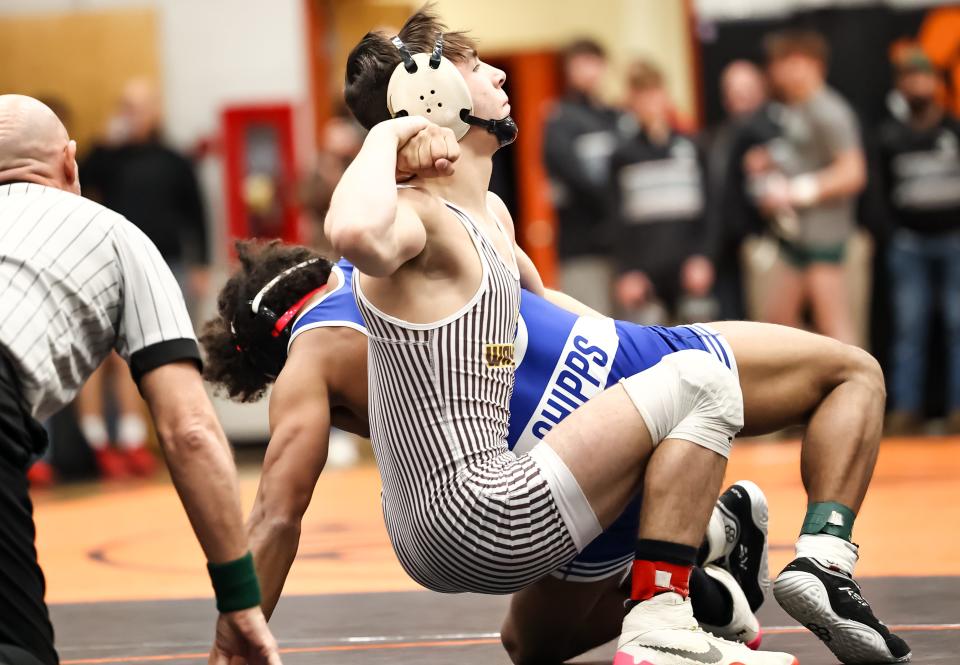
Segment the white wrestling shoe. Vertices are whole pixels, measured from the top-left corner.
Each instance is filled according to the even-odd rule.
[[[701,630],[694,619],[690,601],[675,593],[667,592],[636,604],[626,616],[613,665],[799,665],[799,661],[791,654],[775,652],[752,651],[743,644],[722,639]]]
[[[725,626],[711,626],[700,622],[701,627],[716,636],[724,639],[742,643],[752,650],[758,649],[762,639],[762,634],[758,620],[751,610],[747,597],[731,573],[716,564],[708,564],[703,569],[705,573],[722,584],[727,590],[732,600],[733,608],[733,613],[731,622]]]

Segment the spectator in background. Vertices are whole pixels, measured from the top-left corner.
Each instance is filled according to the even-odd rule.
[[[620,146],[612,156],[610,169],[613,192],[612,216],[616,219],[615,250],[619,274],[616,284],[616,298],[626,318],[645,324],[661,323],[677,318],[681,297],[686,296],[703,300],[709,293],[713,282],[713,265],[703,254],[705,247],[706,180],[703,155],[693,140],[671,127],[672,105],[661,73],[651,62],[639,61],[631,66],[628,78],[627,104],[638,125],[635,135]],[[711,319],[716,314],[701,307],[682,318]]]
[[[164,142],[159,94],[152,83],[141,78],[126,83],[116,112],[109,122],[104,141],[95,147],[84,161],[84,194],[123,214],[142,230],[156,245],[183,288],[188,305],[207,294],[209,278],[208,236],[206,219],[198,182],[191,162]]]
[[[746,312],[740,251],[743,242],[756,225],[754,221],[755,213],[746,203],[744,195],[744,181],[741,169],[744,141],[753,142],[746,136],[752,132],[768,101],[767,85],[764,75],[758,66],[746,60],[736,60],[723,69],[720,82],[722,99],[726,118],[711,135],[708,159],[708,180],[710,205],[707,214],[709,255],[713,260],[716,272],[715,294],[718,301],[720,319],[746,319]]]
[[[343,173],[359,151],[365,135],[365,130],[352,116],[347,109],[343,108],[326,122],[322,130],[320,148],[317,153],[315,166],[304,178],[301,189],[301,199],[310,223],[308,243],[311,247],[328,256],[332,256],[332,248],[323,233],[323,221],[329,206],[332,193]]]
[[[917,46],[901,51],[894,61],[897,91],[908,108],[906,118],[891,118],[879,128],[878,153],[879,188],[884,196],[885,210],[893,229],[886,258],[892,294],[893,334],[888,427],[891,433],[902,434],[919,430],[924,400],[928,336],[934,306],[939,305],[947,329],[946,340],[949,347],[936,355],[948,357],[948,430],[960,434],[960,122],[946,113],[938,99],[942,82],[928,57]]]
[[[614,269],[609,255],[612,249],[608,220],[604,217],[607,187],[609,158],[619,142],[618,129],[620,114],[600,101],[600,90],[607,67],[605,51],[597,42],[581,38],[568,46],[563,55],[563,68],[566,90],[565,95],[554,107],[546,124],[544,138],[544,163],[550,180],[552,197],[559,221],[558,251],[560,262],[561,290],[605,314],[612,314],[611,287]]]
[[[848,103],[825,83],[827,44],[819,34],[804,30],[791,30],[770,34],[765,41],[771,84],[785,105],[779,121],[781,136],[749,154],[747,166],[754,177],[757,204],[778,237],[782,262],[771,278],[766,300],[766,319],[794,327],[800,326],[804,308],[809,303],[817,331],[850,344],[857,343],[843,267],[847,243],[855,228],[855,202],[866,181],[864,157],[855,115]]]
[[[93,149],[82,165],[84,194],[123,215],[141,229],[157,247],[177,279],[189,307],[206,294],[208,281],[208,242],[205,216],[196,176],[189,160],[163,143],[159,97],[153,84],[137,78],[125,86],[116,113],[109,121],[104,142]],[[126,365],[113,353],[90,378],[76,400],[80,429],[93,449],[102,474],[107,477],[120,477],[130,474],[148,476],[155,470],[156,462],[146,445],[148,434],[143,403]],[[105,387],[113,396],[117,413],[116,436],[119,451],[111,448],[105,413]]]

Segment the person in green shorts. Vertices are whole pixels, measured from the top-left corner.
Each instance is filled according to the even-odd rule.
[[[796,327],[801,326],[803,310],[809,305],[816,330],[846,343],[857,343],[842,265],[847,243],[855,228],[855,199],[866,183],[866,168],[856,116],[847,102],[825,83],[827,45],[820,35],[803,29],[773,33],[765,42],[771,83],[782,104],[776,115],[780,135],[761,147],[774,177],[768,177],[762,190],[755,193],[755,201],[777,236],[782,260],[771,280],[763,312],[768,321]]]

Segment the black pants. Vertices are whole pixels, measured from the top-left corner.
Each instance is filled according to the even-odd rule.
[[[27,464],[32,454],[43,449],[46,439],[43,429],[23,408],[17,381],[9,362],[0,353],[0,665],[57,665],[58,657],[53,645],[53,630],[44,598],[45,584],[35,548],[35,531],[26,475]]]

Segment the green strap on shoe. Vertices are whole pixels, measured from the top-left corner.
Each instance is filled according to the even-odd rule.
[[[828,534],[851,542],[853,524],[856,516],[852,510],[843,504],[832,502],[809,503],[801,531],[801,535]]]
[[[258,606],[261,602],[261,593],[252,555],[248,551],[244,556],[232,561],[223,563],[208,563],[207,567],[215,593],[217,608],[220,613],[234,612]]]

